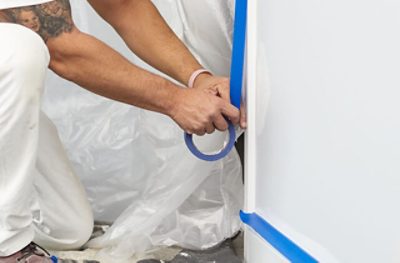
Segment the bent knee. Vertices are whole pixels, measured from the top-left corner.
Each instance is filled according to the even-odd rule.
[[[63,231],[67,236],[65,244],[61,249],[63,250],[68,249],[78,249],[82,247],[89,240],[93,232],[94,222],[93,216],[88,210],[86,214],[82,212],[81,216],[77,217],[72,220],[66,220],[66,224]]]
[[[78,224],[80,225],[75,225],[74,229],[70,230],[71,237],[70,241],[71,242],[66,244],[67,247],[62,248],[63,250],[68,249],[78,249],[82,247],[83,245],[87,243],[91,236],[93,231],[93,229],[94,223],[92,219],[91,221],[87,220],[88,221],[83,221]]]
[[[84,218],[77,218],[73,220],[65,220],[65,223],[62,227],[61,225],[56,229],[54,229],[47,234],[44,226],[35,226],[37,227],[36,231],[35,242],[47,249],[54,250],[76,250],[82,248],[83,245],[87,243],[91,236],[92,235],[94,222],[92,217],[88,217]]]

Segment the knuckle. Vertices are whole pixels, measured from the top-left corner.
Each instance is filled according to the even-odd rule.
[[[217,127],[217,129],[221,131],[225,131],[227,129],[227,125],[225,123],[221,122]]]
[[[207,127],[211,119],[210,115],[209,117],[208,115],[206,118],[205,117],[201,123],[201,126],[197,127],[200,129],[201,128]]]
[[[217,113],[215,109],[214,109],[211,111],[207,112],[207,117],[206,122],[208,122],[214,118],[216,114]]]
[[[216,120],[218,118],[219,112],[215,111],[210,115],[209,121],[211,121],[209,122]]]

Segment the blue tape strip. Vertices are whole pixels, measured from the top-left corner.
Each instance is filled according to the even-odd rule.
[[[247,15],[247,0],[236,0],[234,28],[233,47],[231,68],[230,89],[231,103],[240,110],[241,104],[241,97],[243,81],[244,65],[245,53],[246,37]],[[216,155],[208,155],[201,152],[198,149],[194,144],[192,135],[185,133],[185,142],[190,151],[199,159],[207,161],[217,161],[227,156],[234,146],[236,138],[235,130],[232,123],[228,121],[229,123],[229,131],[230,137],[227,146]]]
[[[269,243],[292,263],[317,263],[318,261],[301,248],[279,231],[261,217],[255,213],[249,214],[242,212],[241,211],[240,216],[242,221],[246,224],[252,228],[258,233]]]
[[[245,57],[246,38],[247,16],[247,0],[236,0],[234,28],[233,45],[232,59],[231,66],[230,83],[231,103],[239,109],[241,105],[241,98],[243,82],[244,63]]]

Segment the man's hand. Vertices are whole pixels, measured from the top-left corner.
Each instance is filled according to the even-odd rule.
[[[175,35],[166,23],[154,5],[151,0],[87,0],[101,16],[112,25],[132,51],[138,56],[149,64],[183,84],[187,84],[192,73],[202,67],[189,50]],[[165,113],[172,117],[185,131],[198,134],[211,133],[216,129],[226,130],[228,126],[224,117],[230,119],[236,124],[239,122],[239,111],[230,104],[229,93],[229,82],[224,78],[218,78],[212,77],[208,82],[200,83],[208,76],[202,73],[195,82],[199,87],[192,90],[174,92],[173,106],[164,111],[164,107],[149,107],[143,104],[145,108]],[[168,95],[163,99],[156,99],[153,92],[148,92],[152,99],[152,103],[157,101],[167,105],[170,101]],[[242,127],[246,126],[243,116],[240,122]]]
[[[227,118],[235,124],[239,123],[240,114],[238,109],[222,98],[216,95],[213,89],[200,89],[195,88],[191,89],[182,89],[174,95],[174,102],[169,115],[182,129],[191,134],[203,135],[213,133],[217,129],[223,131],[227,129],[228,125],[225,118]]]
[[[230,82],[228,78],[224,77],[219,77],[206,74],[199,75],[194,84],[194,88],[203,90],[209,93],[222,98],[226,102],[230,103]],[[241,128],[245,129],[247,127],[245,107],[241,104],[240,115],[240,124]]]

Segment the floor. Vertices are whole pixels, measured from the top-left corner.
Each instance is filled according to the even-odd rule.
[[[219,263],[230,263],[222,259],[225,257],[235,257],[235,262],[243,262],[244,249],[243,248],[243,235],[241,232],[238,236],[225,242],[219,246],[206,251],[198,252],[200,251],[193,251],[183,250],[177,247],[162,248],[154,250],[146,259],[155,259],[153,260],[144,260],[144,258],[135,257],[120,263],[182,263],[186,262],[191,263],[204,263],[208,262]],[[99,262],[104,263],[117,263],[113,260],[105,259],[97,250],[91,249],[87,249],[82,251],[51,251],[51,253],[61,258],[60,263],[95,263]],[[94,232],[94,236],[97,236],[102,231],[102,227],[97,227]]]

